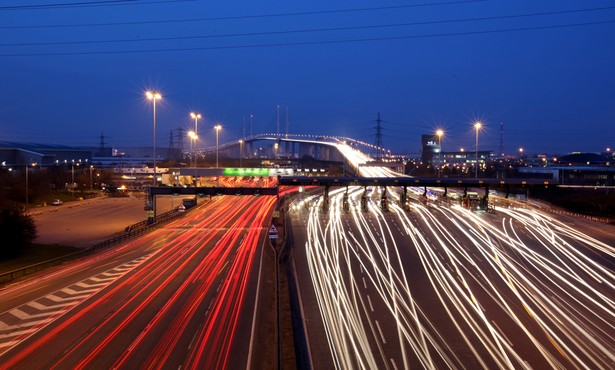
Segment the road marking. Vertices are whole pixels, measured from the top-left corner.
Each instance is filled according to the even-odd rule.
[[[371,311],[374,312],[374,309],[369,295],[367,295],[368,302],[370,307]]]
[[[115,281],[153,256],[155,252],[126,263],[104,272],[84,279],[69,286],[13,308],[0,314],[0,330],[5,331],[0,337],[0,355],[41,329]],[[14,337],[23,337],[16,340],[6,340]],[[19,320],[16,324],[6,324],[14,321]]]
[[[362,277],[363,284],[365,289],[367,289],[367,285],[366,282],[365,277]]]
[[[386,344],[386,341],[380,326],[378,320],[375,320],[375,322],[382,340],[383,344]]]
[[[27,305],[40,311],[43,311],[53,309],[60,308],[73,305],[77,302],[74,301],[51,305],[48,306],[35,301],[31,301],[33,302],[28,302]]]
[[[394,359],[392,358],[390,358],[391,363],[394,369],[394,370],[398,370],[398,368]]]

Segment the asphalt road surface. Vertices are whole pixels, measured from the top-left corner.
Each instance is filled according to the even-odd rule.
[[[184,216],[143,236],[105,251],[44,272],[0,289],[0,367],[20,369],[137,368],[253,368],[259,353],[273,345],[273,335],[262,334],[258,296],[263,250],[275,197],[258,197],[216,197],[210,202],[189,212]],[[117,208],[123,204],[121,199],[111,203]],[[82,216],[86,213],[84,208],[80,210]]]

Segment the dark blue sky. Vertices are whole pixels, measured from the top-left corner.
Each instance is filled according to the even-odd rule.
[[[377,112],[382,113],[384,146],[398,152],[419,153],[420,135],[444,128],[443,150],[474,149],[475,138],[471,123],[478,118],[486,125],[479,137],[479,148],[500,151],[500,121],[504,123],[504,153],[516,153],[521,146],[529,153],[599,152],[615,144],[615,4],[611,1],[526,0],[448,1],[442,0],[329,2],[320,0],[307,2],[278,1],[70,0],[5,0],[0,3],[0,140],[98,146],[101,131],[107,144],[119,147],[151,145],[153,134],[151,106],[144,98],[145,89],[159,89],[164,96],[158,107],[158,137],[160,146],[168,146],[170,130],[193,125],[188,112],[195,110],[204,114],[199,130],[206,146],[215,144],[214,123],[222,124],[221,143],[242,136],[242,118],[254,114],[253,133],[276,131],[276,105],[280,105],[283,129],[285,107],[289,108],[290,133],[310,133],[348,136],[374,143]]]

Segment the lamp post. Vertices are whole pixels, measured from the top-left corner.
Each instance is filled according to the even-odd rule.
[[[29,164],[26,164],[25,169],[26,188],[26,209],[28,208],[29,204],[29,178],[28,180],[29,174],[28,176],[29,168]],[[32,165],[34,166],[35,164],[33,163]]]
[[[475,174],[475,178],[478,178],[478,168],[479,164],[478,149],[478,133],[482,126],[482,123],[478,121],[479,122],[475,122],[474,127],[476,130],[476,157]]]
[[[519,149],[519,160],[522,161],[523,159],[523,154],[524,150],[521,146]]]
[[[74,183],[74,169],[75,163],[74,158],[71,162],[71,192],[73,200],[74,198],[74,192],[75,188]]]
[[[200,113],[192,112],[191,111],[190,115],[195,121],[195,127],[194,134],[196,138],[194,139],[198,139],[198,120],[202,117]],[[195,144],[194,150],[195,160],[194,159],[195,172],[196,174],[197,158],[197,153],[196,155],[197,149]]]
[[[93,178],[92,174],[93,168],[95,166],[91,165],[89,166],[90,174],[90,187],[92,191],[93,189]]]
[[[198,135],[192,130],[188,132],[188,135],[191,140],[191,145],[194,149],[196,147],[195,143],[198,138]],[[196,163],[196,157],[195,159],[194,175],[195,181],[195,187],[197,186],[197,182],[196,180],[197,176]]]
[[[444,131],[440,129],[439,128],[436,132],[436,134],[438,137],[438,146],[439,144],[438,153],[438,168],[437,175],[438,179],[440,177],[441,161],[441,154],[442,150],[441,143],[441,139],[443,135]]]
[[[221,125],[217,125],[214,127],[216,130],[216,168],[220,167],[219,166],[219,162],[218,149],[219,149],[218,144],[218,138],[220,129],[222,128]]]
[[[240,139],[239,141],[240,147],[240,152],[239,156],[240,158],[239,157],[240,168],[242,168],[242,164],[243,148],[243,140]]]
[[[153,163],[154,170],[153,183],[154,188],[157,184],[156,181],[157,172],[156,165],[156,102],[162,98],[161,94],[159,92],[151,91],[146,91],[146,98],[153,102],[153,131],[154,135],[153,146],[153,158],[154,156]]]

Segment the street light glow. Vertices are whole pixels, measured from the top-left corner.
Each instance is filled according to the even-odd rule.
[[[191,118],[196,119],[200,119],[202,117],[201,114],[193,112],[190,113]]]
[[[162,97],[160,93],[155,91],[146,91],[146,96],[148,100],[160,100]]]

